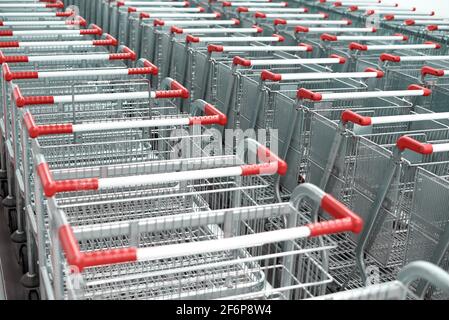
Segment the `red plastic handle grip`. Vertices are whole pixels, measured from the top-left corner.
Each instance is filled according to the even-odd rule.
[[[380,56],[380,60],[383,61],[387,61],[399,63],[401,61],[400,56],[398,56],[386,53],[382,53]]]
[[[267,70],[263,70],[260,76],[262,81],[267,81],[267,80],[276,82],[282,80],[282,76],[281,74],[277,74]]]
[[[341,119],[343,123],[351,122],[357,124],[361,126],[367,126],[371,125],[371,117],[363,116],[356,113],[351,110],[346,110],[341,114]]]
[[[410,90],[422,90],[423,92],[423,96],[427,96],[431,95],[432,91],[429,89],[422,86],[415,84],[411,84],[413,85],[409,85],[407,89]]]
[[[257,155],[260,161],[264,163],[256,164],[241,165],[242,172],[242,176],[258,175],[263,173],[268,172],[272,173],[273,165],[274,163],[276,166],[276,173],[283,176],[287,173],[288,168],[287,163],[276,155],[269,149],[263,145],[259,145],[257,149]]]
[[[117,46],[118,42],[115,38],[108,34],[106,34],[105,37],[105,39],[97,40],[93,40],[93,45],[98,46]]]
[[[13,36],[13,30],[0,30],[0,36]]]
[[[325,33],[321,35],[320,38],[323,41],[337,41],[337,36]]]
[[[428,66],[423,66],[421,70],[421,74],[422,76],[431,75],[435,76],[440,77],[444,76],[444,70],[438,69]]]
[[[20,46],[19,41],[2,41],[4,42],[0,42],[0,47],[3,48],[7,48],[18,47]]]
[[[319,93],[314,92],[310,90],[304,88],[300,88],[297,92],[297,98],[300,99],[305,99],[315,101],[321,101],[322,99],[322,95]]]
[[[355,213],[340,202],[330,195],[326,194],[322,199],[320,204],[322,209],[337,220],[326,221],[309,224],[307,225],[311,232],[310,236],[316,236],[337,233],[348,231],[355,233],[361,233],[363,226],[363,220]]]
[[[23,107],[27,105],[33,105],[50,104],[54,104],[54,97],[52,96],[37,96],[27,97],[23,96],[21,92],[19,87],[16,86],[13,90],[13,97],[15,101],[16,106],[20,108],[21,107]]]
[[[295,27],[295,32],[298,33],[303,33],[301,32],[305,33],[309,32],[309,28],[304,26],[299,26]]]
[[[54,180],[47,163],[42,163],[37,166],[37,172],[40,178],[44,192],[47,197],[53,197],[56,193],[65,192],[69,192],[93,190],[98,190],[98,179],[96,178],[79,179],[67,180],[62,180],[56,181]]]
[[[367,45],[362,44],[354,42],[351,42],[348,47],[349,47],[350,50],[354,50],[365,51],[368,49]]]
[[[23,121],[28,131],[28,135],[32,138],[36,138],[43,135],[64,134],[68,134],[73,133],[73,128],[72,124],[62,124],[40,125],[36,125],[33,117],[31,113],[27,112],[23,117]]]
[[[98,26],[94,24],[92,24],[90,29],[81,29],[80,32],[81,35],[102,35],[103,33],[103,29]]]
[[[233,63],[234,65],[238,65],[246,67],[250,67],[251,65],[251,60],[245,59],[239,56],[235,56],[233,59]]]
[[[58,231],[58,236],[67,261],[70,266],[76,266],[79,272],[82,272],[85,268],[89,267],[121,263],[137,261],[137,248],[133,247],[101,250],[89,252],[81,252],[78,241],[76,238],[70,225],[62,225]]]
[[[145,59],[143,62],[144,67],[138,68],[129,68],[128,70],[128,74],[131,75],[135,75],[139,74],[143,75],[144,74],[148,74],[157,75],[158,73],[158,67],[157,67],[149,61]]]
[[[189,124],[191,125],[198,124],[202,124],[206,125],[211,124],[216,124],[224,126],[227,122],[227,118],[225,114],[224,114],[220,111],[214,106],[211,104],[207,103],[205,104],[204,105],[204,112],[206,116],[193,117],[189,118]]]
[[[128,60],[126,59],[132,60],[136,60],[137,56],[135,52],[127,47],[125,46],[122,47],[122,52],[120,53],[113,53],[109,54],[109,60]]]
[[[399,150],[403,151],[406,149],[413,151],[417,153],[422,154],[424,155],[433,153],[433,147],[432,145],[427,143],[423,143],[412,138],[407,136],[402,136],[397,140],[396,145]]]

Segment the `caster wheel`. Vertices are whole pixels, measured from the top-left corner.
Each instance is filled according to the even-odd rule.
[[[21,245],[19,251],[19,263],[21,267],[22,271],[22,274],[24,274],[28,272],[28,260],[27,249],[27,245]]]
[[[16,212],[15,210],[11,210],[5,209],[7,210],[8,218],[8,223],[9,229],[11,234],[15,232],[17,229],[17,217]]]
[[[30,290],[28,293],[28,300],[40,300],[40,295],[38,291],[36,290]]]

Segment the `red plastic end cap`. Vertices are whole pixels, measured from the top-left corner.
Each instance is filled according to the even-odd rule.
[[[137,10],[137,8],[135,7],[128,7],[128,13],[136,12]]]
[[[394,18],[394,15],[384,15],[384,20],[388,20],[389,21],[394,20],[395,16]]]
[[[279,42],[283,42],[285,41],[285,37],[277,34],[273,34],[273,37],[279,38],[278,39]]]
[[[160,19],[156,19],[153,21],[153,25],[156,26],[164,26],[165,24],[166,23],[162,20]]]
[[[408,19],[403,22],[407,25],[414,25],[415,24],[415,20],[409,19]]]
[[[367,45],[360,44],[360,43],[353,42],[349,44],[349,48],[350,50],[354,50],[367,51],[368,48]]]
[[[118,7],[126,5],[125,4],[125,2],[123,1],[116,1],[116,6]]]
[[[438,43],[430,41],[426,41],[426,42],[423,43],[426,44],[431,44],[435,45],[435,49],[440,49],[441,47],[442,46]]]
[[[199,12],[204,13],[206,11],[204,7],[198,6]]]
[[[0,42],[0,47],[5,48],[19,47],[19,41],[3,41],[5,42]]]
[[[321,200],[321,208],[333,217],[337,219],[349,219],[350,223],[350,227],[349,230],[355,233],[361,233],[363,226],[363,221],[358,215],[353,212],[343,204],[327,193]]]
[[[302,8],[304,9],[304,13],[308,13],[309,11],[309,9],[307,8]]]
[[[331,53],[330,58],[335,58],[339,59],[339,64],[345,64],[347,60],[347,59],[343,57],[336,54],[332,54]]]
[[[326,41],[337,41],[337,36],[326,33],[325,33],[320,36],[320,38],[321,40]]]
[[[8,64],[6,63],[2,65],[2,71],[4,80],[9,81],[11,81],[13,79],[12,76],[12,72],[11,72]]]
[[[87,25],[87,21],[82,17],[80,15],[79,20],[79,25],[81,26],[85,26]]]
[[[271,81],[280,81],[282,80],[282,76],[280,74],[276,74],[272,72],[267,70],[263,70],[260,75],[263,82],[264,81],[268,80]]]
[[[285,19],[275,19],[273,23],[275,24],[273,25],[286,25],[287,23]]]
[[[11,30],[0,30],[0,36],[13,36],[13,31]]]
[[[247,7],[238,7],[237,10],[238,13],[248,12],[249,11]]]
[[[223,3],[222,1],[222,6],[225,7],[230,7],[232,5],[231,2],[225,1]]]
[[[431,11],[430,16],[434,16],[435,15],[435,11]]]
[[[432,31],[437,31],[438,29],[438,25],[428,25],[427,28],[427,30]]]
[[[13,96],[15,103],[17,107],[24,107],[26,104],[25,98],[22,94],[20,89],[17,85],[13,90]]]
[[[399,5],[399,3],[395,3],[395,7],[398,7]]]
[[[296,26],[295,28],[295,32],[298,33],[305,33],[309,32],[309,28],[304,26]]]
[[[301,99],[305,99],[315,101],[321,101],[322,99],[322,95],[319,93],[314,92],[310,90],[304,88],[300,88],[297,92],[297,98]]]
[[[217,45],[212,44],[208,45],[208,52],[223,52],[223,48],[224,49],[222,45]]]
[[[186,36],[186,42],[188,43],[192,42],[197,43],[200,41],[200,38],[189,34],[189,35]]]
[[[187,89],[178,82],[175,79],[171,84],[171,89],[174,90],[180,90],[181,92],[180,98],[189,98],[190,93],[189,93],[188,89]]]
[[[262,33],[263,32],[263,28],[259,27],[261,26],[253,25],[252,28],[255,28],[257,33]]]
[[[64,4],[60,1],[56,1],[58,2],[46,4],[45,7],[48,8],[55,8],[62,9],[64,8]]]
[[[432,90],[416,84],[411,84],[413,85],[409,85],[407,89],[410,90],[423,90],[423,96],[430,96],[432,92]]]
[[[396,145],[399,150],[403,151],[406,149],[413,151],[417,153],[425,155],[428,154],[432,154],[433,152],[433,147],[431,144],[423,143],[412,138],[407,136],[402,136],[397,140]]]
[[[342,6],[342,2],[338,1],[336,3],[335,1],[333,5],[336,7],[341,7]]]
[[[320,12],[318,13],[321,14],[322,14],[324,19],[328,19],[329,18],[329,14],[328,13]]]
[[[24,123],[28,131],[28,135],[32,138],[36,138],[43,135],[69,134],[73,132],[73,128],[72,124],[57,124],[45,125],[37,126],[34,121],[34,119],[31,114],[32,113],[26,112],[23,118]]]
[[[218,124],[223,126],[227,124],[227,118],[225,114],[224,114],[220,111],[213,105],[208,103],[206,103],[204,107],[204,111],[207,116],[212,116],[218,118],[218,122],[215,122]]]
[[[184,7],[188,7],[190,5],[189,1],[184,1]]]
[[[175,26],[173,26],[170,28],[170,32],[173,33],[181,34],[183,33],[183,29],[179,27]]]
[[[347,25],[352,25],[352,20],[346,19],[344,19],[342,20],[347,22]]]
[[[283,160],[281,159],[268,148],[266,146],[260,145],[257,149],[257,155],[260,160],[261,161],[267,164],[271,164],[276,163],[277,167],[277,168],[276,172],[280,175],[284,176],[287,173],[288,167],[287,163]]]
[[[141,20],[142,19],[146,19],[150,18],[150,14],[146,12],[141,12],[139,16]]]
[[[300,46],[306,47],[306,51],[308,52],[312,52],[313,50],[313,49],[312,45],[304,43],[299,43],[299,47]]]
[[[401,36],[403,41],[406,41],[410,38],[407,36],[399,33],[395,33],[397,34],[394,34],[394,36]]]
[[[266,14],[262,12],[256,12],[254,15],[255,18],[266,18]]]
[[[235,56],[233,59],[233,63],[234,65],[238,65],[246,67],[250,67],[251,65],[251,60],[245,59],[239,56]]]
[[[416,11],[417,8],[416,7],[412,7],[412,11]]]
[[[240,20],[235,18],[230,19],[234,22],[234,25],[240,25]]]
[[[357,124],[361,126],[367,126],[371,125],[371,117],[362,116],[356,113],[351,110],[346,110],[341,114],[341,119],[343,123],[351,122],[355,124]]]
[[[353,5],[349,7],[349,11],[357,11],[358,10],[358,6],[354,5]]]
[[[384,53],[380,55],[380,60],[383,61],[387,61],[399,63],[401,61],[400,56],[398,56],[386,53]]]
[[[377,33],[377,28],[373,27],[371,29],[373,30],[371,32],[375,33],[376,31]]]
[[[216,14],[215,15],[216,19],[220,19],[222,16],[223,15],[219,12],[216,11],[212,13]]]
[[[373,68],[367,68],[363,71],[366,72],[375,72],[377,74],[376,77],[377,78],[382,78],[384,76],[384,72],[380,70]]]
[[[444,70],[438,69],[428,66],[423,66],[421,70],[421,74],[422,76],[431,75],[439,77],[444,76]]]
[[[367,10],[366,13],[366,15],[373,15],[375,12],[375,10],[374,10],[370,9],[372,10]]]
[[[0,26],[3,26],[4,25],[3,21],[0,21]]]

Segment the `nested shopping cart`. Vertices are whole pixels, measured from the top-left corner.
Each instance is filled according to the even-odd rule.
[[[360,215],[366,220],[366,226],[356,244],[356,263],[362,274],[362,286],[366,279],[364,254],[368,253],[383,268],[391,268],[403,266],[409,224],[413,185],[417,170],[423,163],[431,163],[438,168],[445,161],[446,155],[434,154],[424,158],[417,157],[405,150],[413,149],[413,145],[403,143],[402,135],[406,134],[431,140],[447,139],[447,113],[433,113],[421,107],[415,106],[411,107],[403,103],[401,107],[390,105],[384,106],[366,101],[363,105],[353,107],[358,111],[342,111],[338,109],[320,110],[312,112],[309,159],[308,180],[335,194],[340,194],[339,198],[355,210],[360,209]],[[418,86],[414,86],[404,91],[354,93],[351,97],[351,102],[358,97],[388,97],[415,96],[430,94],[429,90]],[[317,142],[323,143],[329,141],[327,148],[317,148]],[[339,112],[342,119],[339,123],[331,120],[331,116],[337,117]],[[382,169],[385,175],[381,177],[370,174]],[[330,94],[328,98],[345,99],[343,95]],[[355,123],[352,130],[348,131],[347,127],[350,122]],[[354,280],[346,280],[345,285],[354,285],[347,283]],[[342,274],[348,273],[347,269]]]
[[[185,212],[174,216],[158,216],[140,220],[135,233],[129,233],[132,221],[127,222],[117,229],[118,223],[105,224],[101,234],[89,233],[90,225],[82,226],[73,219],[73,211],[82,209],[64,205],[66,200],[55,197],[50,199],[50,214],[57,223],[53,227],[52,238],[54,243],[60,243],[57,249],[65,253],[62,270],[55,272],[54,294],[56,298],[81,299],[184,299],[213,298],[268,299],[300,299],[320,294],[323,285],[332,281],[323,265],[323,253],[333,248],[333,244],[328,242],[326,234],[348,232],[359,232],[363,222],[353,213],[316,187],[306,184],[299,187],[290,203],[285,203],[221,210]],[[311,223],[300,210],[305,199],[311,206],[320,204],[339,223],[325,222]],[[267,219],[286,219],[286,225],[271,224],[276,227],[267,230],[263,227]],[[95,238],[105,239],[95,249],[88,244]],[[125,241],[120,243],[111,241],[119,235],[123,235]],[[79,271],[70,276],[70,269]]]
[[[134,209],[130,207],[130,219],[139,219],[139,213],[134,210],[139,207],[140,197],[145,202],[141,204],[143,217],[174,215],[187,211],[196,211],[207,208],[207,202],[213,208],[220,208],[227,202],[227,206],[237,206],[254,204],[255,199],[249,197],[266,184],[260,175],[285,174],[286,164],[265,148],[253,140],[245,140],[242,144],[239,152],[235,155],[214,156],[183,159],[179,158],[130,164],[108,165],[79,168],[75,176],[70,174],[71,168],[57,170],[50,169],[44,155],[35,155],[38,166],[35,176],[39,176],[43,186],[35,183],[36,211],[37,219],[41,219],[46,216],[47,207],[41,200],[43,191],[47,198],[53,197],[72,202],[84,193],[83,198],[89,202],[108,201],[113,193],[116,200],[122,199],[126,201],[134,198],[136,205]],[[76,214],[72,217],[83,224],[99,223],[103,224],[108,222],[121,221],[127,213],[122,211],[106,216],[99,221],[93,216],[80,216]],[[244,161],[248,156],[248,161],[257,161],[261,163],[255,164]]]
[[[138,105],[134,107],[119,105],[113,109],[100,111],[87,111],[76,114],[63,112],[58,114],[38,111],[32,109],[22,112],[23,125],[21,129],[22,165],[19,169],[23,177],[25,206],[28,220],[33,216],[32,221],[27,221],[28,262],[29,261],[27,279],[36,281],[36,271],[33,263],[37,253],[32,251],[34,241],[31,234],[41,238],[40,233],[47,231],[41,228],[33,231],[31,227],[37,225],[34,209],[35,203],[34,183],[35,179],[32,169],[33,155],[38,153],[45,157],[47,164],[54,169],[64,169],[70,167],[77,170],[87,167],[107,165],[133,164],[137,166],[154,161],[191,158],[207,156],[202,150],[212,141],[212,135],[206,132],[204,127],[213,124],[222,125],[226,123],[226,117],[213,106],[201,100],[196,100],[192,106],[192,110],[197,111],[193,115],[181,114],[166,114],[162,108],[148,109]],[[252,186],[242,189],[242,193],[254,195],[254,200],[262,197],[256,197],[258,188],[262,188],[262,182],[260,187]],[[176,94],[175,90],[157,91],[158,99],[165,99]],[[221,200],[227,205],[228,199],[215,194],[208,196],[213,202],[215,198],[218,206]],[[120,217],[111,217],[99,221],[104,222]],[[39,242],[43,245],[37,251],[45,251],[44,242]],[[171,210],[175,209],[179,202],[174,202]],[[123,99],[126,99],[126,93],[122,93]],[[66,158],[69,153],[71,158]]]

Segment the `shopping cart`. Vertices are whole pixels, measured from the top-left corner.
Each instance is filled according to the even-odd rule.
[[[417,167],[424,163],[435,163],[445,161],[444,157],[436,155],[421,159],[403,151],[412,148],[398,139],[404,134],[427,137],[431,140],[442,139],[447,135],[447,113],[430,113],[426,109],[415,106],[411,109],[405,105],[400,108],[376,106],[369,108],[367,102],[359,108],[357,113],[345,110],[341,115],[342,120],[338,126],[323,115],[338,114],[338,110],[316,111],[315,114],[322,112],[324,114],[312,119],[310,138],[310,154],[309,181],[315,182],[335,194],[340,194],[339,198],[355,210],[359,208],[361,216],[365,218],[366,225],[356,246],[357,265],[361,270],[365,269],[363,254],[368,253],[384,267],[403,265],[405,246],[404,241],[407,237],[408,222],[410,217],[410,204],[413,195],[412,191]],[[426,89],[415,86],[407,91],[354,93],[351,98],[364,97],[415,96],[426,94]],[[327,148],[321,149],[316,147],[316,142],[333,141]],[[356,123],[351,136],[345,127],[348,122]],[[385,176],[379,177],[369,174],[381,168],[385,172]],[[381,114],[373,117],[361,116],[364,114]],[[362,270],[362,284],[367,279]],[[397,150],[391,147],[397,139]],[[336,134],[340,130],[346,133]]]
[[[65,212],[57,209],[65,202],[57,199],[50,199],[54,206],[49,215],[60,214],[55,230],[61,230],[61,249],[66,253],[65,270],[59,270],[55,298],[84,299],[129,299],[133,298],[160,299],[232,298],[237,299],[275,298],[296,299],[309,297],[319,293],[324,284],[332,281],[323,267],[321,257],[324,251],[332,250],[333,245],[327,241],[326,233],[359,232],[362,224],[357,216],[339,204],[330,196],[313,186],[305,184],[299,187],[290,203],[221,210],[189,212],[174,216],[160,216],[141,220],[134,236],[128,232],[129,228],[117,229],[118,223],[109,223],[101,235],[88,234],[91,226],[78,226],[72,221],[69,207]],[[334,229],[329,222],[309,223],[299,208],[306,196],[315,204],[320,203],[336,220],[347,221],[340,227]],[[284,226],[267,231],[262,227],[267,218],[284,218],[288,223]],[[90,259],[92,249],[88,244],[93,237],[100,237],[104,240],[95,255],[100,258],[95,262]],[[110,246],[107,240],[121,234],[127,239],[124,243]],[[72,277],[67,273],[71,266],[81,271]],[[132,237],[140,237],[139,246],[133,244]],[[69,280],[66,287],[62,286],[63,277]],[[76,239],[81,240],[81,246],[74,245]],[[110,276],[113,269],[119,276]],[[161,261],[154,265],[156,260]]]

